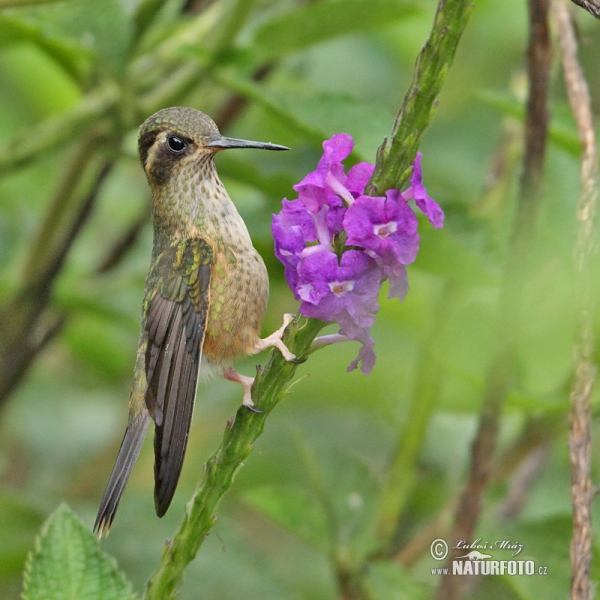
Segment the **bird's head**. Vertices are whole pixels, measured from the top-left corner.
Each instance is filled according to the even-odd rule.
[[[214,122],[205,114],[195,109],[187,107],[173,107],[158,111],[147,119],[139,129],[138,149],[141,162],[151,184],[161,185],[168,181],[177,166],[191,163],[205,163],[207,158],[211,159],[217,151],[233,148],[254,148],[270,150],[288,150],[285,146],[268,143],[249,141],[222,136]]]

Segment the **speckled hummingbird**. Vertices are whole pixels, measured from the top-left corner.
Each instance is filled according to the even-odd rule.
[[[256,148],[270,150],[288,150],[284,146],[222,137],[213,121],[203,113],[191,108],[175,107],[159,110],[140,126],[138,144],[139,156],[152,191],[152,214],[154,237],[151,264],[145,285],[140,336],[130,401],[128,425],[95,522],[94,530],[100,536],[109,532],[122,494],[140,450],[151,420],[155,423],[155,508],[159,518],[165,514],[173,497],[184,459],[198,381],[220,375],[244,385],[243,405],[253,408],[250,390],[253,379],[235,372],[232,365],[235,357],[257,353],[271,346],[277,347],[288,361],[295,358],[280,339],[292,316],[286,315],[283,326],[265,339],[260,339],[259,334],[269,295],[268,275],[263,260],[253,246],[247,228],[217,174],[213,156],[219,151],[231,148]]]

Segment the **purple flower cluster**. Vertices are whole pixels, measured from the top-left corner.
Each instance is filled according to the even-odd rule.
[[[273,216],[272,229],[275,241],[275,254],[285,267],[285,277],[297,300],[301,300],[300,312],[305,316],[338,323],[342,335],[362,343],[358,356],[347,369],[353,371],[361,362],[361,370],[367,375],[375,364],[374,342],[369,332],[379,307],[378,298],[381,285],[386,279],[391,283],[388,297],[403,300],[408,290],[406,266],[415,260],[419,248],[418,220],[407,201],[412,200],[435,227],[443,227],[444,212],[427,194],[422,182],[421,153],[416,155],[409,188],[403,192],[389,189],[383,198],[363,195],[375,166],[365,162],[357,163],[346,175],[342,162],[353,150],[353,138],[346,134],[337,134],[323,143],[324,153],[315,171],[307,175],[294,189],[299,195],[295,200],[284,199],[282,211]]]

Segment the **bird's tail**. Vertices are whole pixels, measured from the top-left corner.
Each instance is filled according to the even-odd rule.
[[[108,535],[123,492],[139,453],[142,445],[151,419],[147,411],[143,411],[137,418],[128,424],[117,458],[104,493],[94,527],[94,532],[100,537]]]

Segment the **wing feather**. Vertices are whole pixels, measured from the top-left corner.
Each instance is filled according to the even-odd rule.
[[[162,259],[169,260],[171,277],[163,282],[150,302],[148,309],[147,329],[149,342],[146,351],[146,370],[148,386],[146,394],[146,405],[155,422],[155,503],[158,516],[164,515],[173,497],[182,468],[193,411],[201,352],[209,306],[209,287],[212,257],[210,246],[202,240],[185,240],[174,247],[175,253]]]

